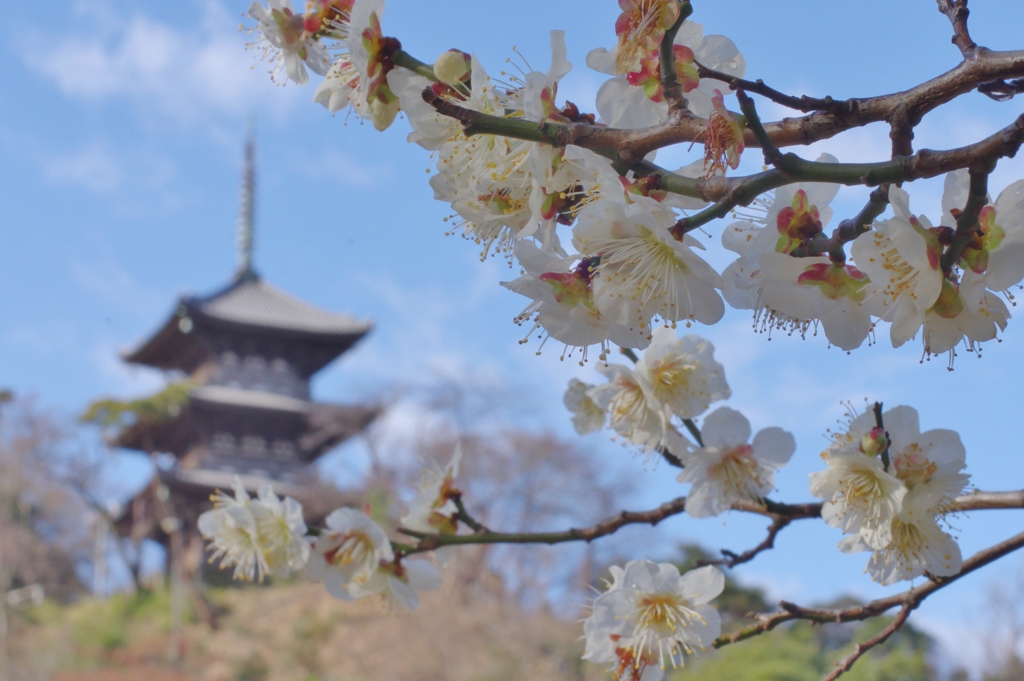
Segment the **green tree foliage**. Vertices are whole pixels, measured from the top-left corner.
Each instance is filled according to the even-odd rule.
[[[80,418],[81,422],[99,426],[111,437],[115,437],[125,429],[139,422],[157,422],[176,417],[187,404],[193,386],[190,381],[184,380],[167,385],[164,389],[150,396],[133,400],[119,400],[106,398],[94,401]]]
[[[744,642],[742,646],[729,646],[717,651],[709,651],[669,678],[675,681],[719,681],[725,679],[742,679],[746,681],[818,681],[832,669],[835,661],[852,652],[854,645],[875,635],[893,620],[889,617],[880,617],[867,622],[817,625],[801,622],[781,626],[766,634]],[[843,678],[852,681],[931,681],[937,677],[928,660],[935,644],[929,636],[906,623],[884,644],[866,653]],[[715,603],[723,618],[723,634],[750,625],[749,612],[771,612],[777,607],[767,602],[763,589],[742,586],[726,571],[726,587]],[[714,556],[697,545],[681,546],[682,560],[678,563],[681,569],[691,569]],[[842,607],[844,602],[832,602],[822,607]]]

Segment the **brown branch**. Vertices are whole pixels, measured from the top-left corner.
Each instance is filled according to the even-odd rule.
[[[978,48],[973,56],[952,69],[930,80],[903,91],[868,98],[854,98],[838,101],[826,111],[816,111],[807,115],[763,124],[774,145],[778,147],[809,144],[832,137],[850,129],[881,121],[891,122],[901,109],[909,125],[916,125],[924,115],[942,105],[985,84],[995,81],[1024,77],[1024,51],[991,51]],[[706,120],[696,117],[684,117],[642,130],[629,131],[628,142],[648,151],[674,144],[697,141],[706,127]],[[749,130],[744,140],[747,146],[756,147],[759,143]],[[756,93],[756,88],[744,88]]]
[[[703,560],[698,562],[698,566],[711,565],[721,565],[731,568],[750,561],[762,552],[774,548],[774,542],[779,532],[793,522],[793,518],[779,516],[774,518],[768,529],[767,538],[753,548],[738,554],[725,549],[720,550],[724,558]]]
[[[399,532],[419,540],[415,546],[401,549],[406,553],[420,553],[448,545],[483,544],[554,544],[578,541],[590,542],[613,533],[628,525],[637,524],[655,525],[668,518],[685,512],[686,497],[679,497],[651,510],[635,512],[625,511],[585,528],[572,528],[562,531],[532,532],[503,532],[489,530],[481,525],[481,530],[469,535],[441,535],[398,528]],[[766,499],[757,501],[741,500],[732,504],[732,510],[764,516],[778,522],[815,518],[820,517],[823,504],[819,502],[788,504]],[[1005,492],[977,492],[959,497],[946,509],[950,512],[977,510],[1024,508],[1024,490]]]
[[[983,94],[996,101],[1009,101],[1016,95],[1024,92],[1024,78],[1019,78],[1008,81],[1001,79],[987,83],[978,86],[978,91]]]
[[[992,492],[976,491],[959,496],[955,502],[953,510],[960,511],[985,510],[1014,509],[1024,508],[1024,490],[1002,492]]]
[[[721,81],[727,84],[732,91],[743,90],[760,95],[778,104],[806,113],[814,111],[825,111],[837,114],[843,112],[844,102],[834,100],[830,95],[822,99],[808,97],[804,95],[798,97],[787,95],[764,84],[763,80],[750,81],[708,68],[695,60],[693,64],[697,65],[699,78],[707,78]]]
[[[796,620],[805,620],[819,623],[861,621],[880,615],[895,607],[908,607],[913,610],[930,595],[978,569],[1024,547],[1024,532],[979,552],[963,562],[962,570],[956,575],[942,578],[932,578],[921,586],[895,595],[874,600],[864,604],[843,609],[823,609],[809,608],[785,601],[780,602],[780,612],[753,615],[756,624],[729,635],[722,636],[714,641],[713,647],[718,648],[765,633],[785,622]]]
[[[533,533],[516,533],[485,531],[470,535],[436,535],[398,528],[399,532],[418,539],[417,545],[405,553],[415,553],[433,550],[442,546],[467,544],[532,543],[554,544],[575,541],[590,542],[601,537],[609,535],[628,525],[635,524],[645,524],[656,525],[664,519],[682,513],[685,509],[685,497],[679,497],[652,510],[636,512],[625,511],[589,527],[580,529],[573,528],[566,531]]]
[[[457,509],[456,519],[462,522],[477,533],[487,533],[491,531],[484,525],[475,519],[466,509],[462,500],[461,492],[450,496]]]
[[[951,42],[958,47],[965,59],[973,58],[978,47],[970,36],[967,25],[969,10],[967,6],[969,0],[937,0],[938,10],[948,18],[952,25],[954,32]]]
[[[976,143],[955,149],[936,151],[924,149],[911,156],[887,162],[860,164],[826,163],[807,161],[792,153],[783,154],[777,161],[777,167],[751,176],[719,179],[713,185],[704,180],[697,182],[697,187],[704,197],[716,201],[713,205],[693,215],[680,219],[670,230],[678,240],[682,235],[726,215],[737,206],[748,205],[757,196],[771,189],[801,181],[817,181],[841,184],[874,186],[937,176],[961,168],[978,168],[1004,157],[1013,157],[1024,142],[1024,115],[1020,115],[1011,125]]]
[[[837,662],[833,670],[823,678],[823,681],[834,681],[850,670],[855,662],[866,652],[872,648],[883,643],[900,628],[905,624],[913,608],[908,602],[901,609],[891,623],[875,636],[863,642],[856,644],[854,652]]]
[[[869,231],[874,220],[883,213],[888,205],[888,184],[882,184],[870,193],[868,202],[855,217],[842,220],[833,231],[832,236],[827,238],[820,234],[812,238],[792,252],[795,257],[817,256],[827,253],[834,263],[845,263],[845,256],[844,245],[854,240],[862,234]]]

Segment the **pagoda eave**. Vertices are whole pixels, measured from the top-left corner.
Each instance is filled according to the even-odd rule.
[[[295,433],[296,456],[299,462],[310,463],[351,437],[360,434],[380,413],[380,407],[321,404],[272,393],[220,386],[206,385],[193,390],[186,405],[175,416],[157,421],[141,421],[126,428],[112,443],[116,447],[148,452],[166,452],[180,459],[202,443],[201,439],[211,424],[227,425],[243,421],[264,423],[273,422],[279,431]]]
[[[199,310],[190,310],[184,300],[178,307],[179,312],[172,314],[153,336],[137,348],[121,355],[126,362],[149,366],[167,371],[177,370],[189,375],[215,354],[216,350],[210,340],[210,335],[218,333],[302,344],[315,347],[318,353],[306,353],[303,373],[309,377],[350,349],[372,330],[372,324],[367,323],[357,330],[342,333],[268,327],[263,325],[219,319],[206,314]],[[179,314],[183,307],[188,310],[185,315]]]

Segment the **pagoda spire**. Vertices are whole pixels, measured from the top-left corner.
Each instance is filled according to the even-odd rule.
[[[255,140],[254,127],[250,124],[248,137],[246,142],[244,156],[244,166],[241,191],[240,210],[237,231],[237,243],[239,251],[238,268],[236,274],[236,280],[252,279],[257,276],[252,264],[252,258],[254,243],[255,175]]]

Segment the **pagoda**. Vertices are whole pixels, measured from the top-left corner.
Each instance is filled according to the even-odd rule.
[[[173,456],[173,466],[158,466],[151,483],[128,503],[116,524],[121,535],[138,541],[149,537],[172,549],[167,553],[201,552],[202,543],[195,528],[197,516],[211,506],[210,497],[216,490],[231,491],[237,476],[250,495],[269,482],[280,496],[290,495],[304,504],[312,521],[326,513],[338,499],[309,470],[310,464],[347,439],[362,432],[380,411],[374,406],[325,404],[311,400],[309,379],[362,339],[373,328],[371,323],[315,307],[288,294],[265,281],[253,268],[254,222],[254,144],[250,138],[246,146],[239,228],[240,264],[230,284],[206,296],[183,296],[157,331],[134,350],[122,355],[126,362],[157,368],[177,377],[186,377],[187,398],[159,419],[139,419],[121,430],[111,443],[120,448]]]

